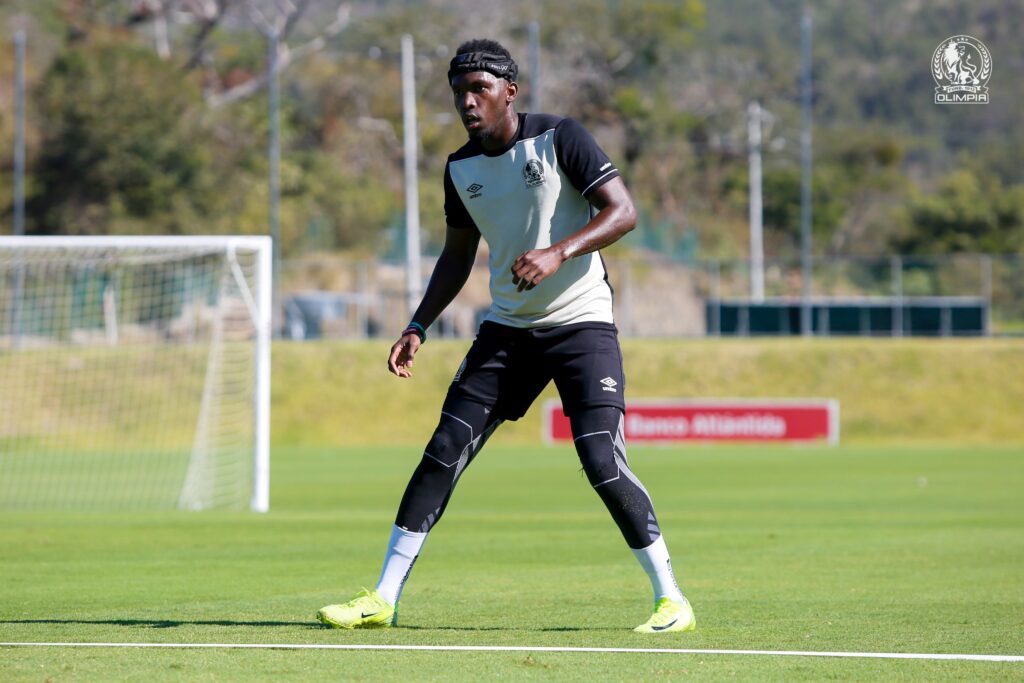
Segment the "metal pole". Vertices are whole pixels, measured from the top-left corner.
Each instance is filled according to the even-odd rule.
[[[894,304],[892,308],[892,335],[895,337],[903,336],[903,314],[904,310],[903,291],[903,281],[902,277],[903,269],[903,265],[902,258],[898,255],[893,255],[890,260],[890,264],[892,280],[892,293],[894,300]]]
[[[721,277],[721,262],[717,260],[713,262],[712,271],[712,295],[714,303],[712,309],[712,327],[711,332],[713,336],[717,337],[721,336],[721,312],[722,308]]]
[[[812,251],[811,247],[812,207],[812,93],[811,70],[811,45],[812,21],[809,9],[805,6],[801,22],[801,102],[801,158],[802,172],[801,195],[801,254],[802,276],[801,328],[802,336],[809,336],[813,333],[811,297],[812,291]]]
[[[529,111],[533,113],[539,113],[541,109],[540,95],[541,91],[540,38],[540,29],[538,21],[531,21],[529,25],[529,62],[530,84],[530,106]]]
[[[364,339],[369,338],[369,315],[368,310],[369,304],[368,281],[368,264],[364,261],[360,261],[357,265],[357,289],[359,300],[357,307],[357,323],[358,335]]]
[[[26,37],[24,30],[19,30],[15,35],[16,59],[15,98],[15,135],[14,158],[14,216],[13,235],[24,235],[25,203],[25,58]]]
[[[420,225],[418,183],[418,140],[415,93],[414,52],[413,37],[406,33],[401,40],[401,60],[404,144],[404,159],[406,216],[407,303],[410,320],[420,300],[422,280],[420,260]]]
[[[25,177],[25,57],[26,35],[22,29],[15,33],[15,131],[14,154],[14,186],[13,191],[14,211],[13,234],[17,236],[24,236],[25,203],[24,199]],[[9,331],[13,339],[13,348],[17,349],[21,347],[21,303],[25,280],[25,265],[19,264],[15,270],[12,292]]]
[[[982,274],[982,295],[984,302],[983,327],[982,332],[983,336],[992,336],[991,325],[992,305],[993,289],[993,258],[990,254],[981,256]]]
[[[749,213],[750,235],[750,274],[751,298],[759,304],[764,301],[763,221],[762,198],[762,170],[761,147],[762,142],[761,107],[757,101],[750,103],[748,107],[749,176]]]
[[[268,47],[268,99],[269,133],[268,155],[269,165],[269,211],[270,233],[272,240],[272,318],[271,327],[275,336],[280,332],[280,266],[281,256],[280,233],[280,162],[281,156],[280,133],[280,113],[278,68],[279,35],[275,29],[271,29],[267,31]]]

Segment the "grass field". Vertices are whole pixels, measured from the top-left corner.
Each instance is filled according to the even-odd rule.
[[[641,636],[628,630],[649,614],[649,586],[581,472],[571,449],[519,445],[499,434],[464,476],[446,517],[431,535],[403,596],[401,628],[381,633],[322,630],[312,619],[315,609],[374,583],[398,498],[419,453],[417,447],[274,448],[271,513],[154,513],[112,514],[0,513],[0,641],[486,645],[640,647],[885,652],[1024,654],[1024,447],[986,445],[941,447],[870,445],[835,448],[632,448],[631,463],[650,489],[684,589],[695,606],[700,627],[694,633]],[[160,680],[635,680],[683,678],[761,680],[1022,680],[1024,663],[850,659],[734,655],[514,652],[0,648],[0,681]]]

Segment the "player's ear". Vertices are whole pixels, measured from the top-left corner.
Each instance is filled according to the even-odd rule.
[[[506,88],[506,103],[510,104],[516,99],[518,92],[518,84],[514,82],[508,82]]]

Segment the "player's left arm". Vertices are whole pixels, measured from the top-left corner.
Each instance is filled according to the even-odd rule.
[[[615,177],[601,185],[588,196],[588,200],[598,210],[591,220],[579,230],[547,248],[527,251],[516,259],[512,266],[513,282],[520,291],[531,289],[558,270],[562,263],[572,258],[599,250],[612,244],[634,228],[636,223],[636,212],[631,195],[620,177]]]

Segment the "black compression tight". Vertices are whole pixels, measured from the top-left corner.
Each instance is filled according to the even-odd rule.
[[[602,406],[579,410],[570,417],[576,450],[588,479],[599,495],[631,548],[646,548],[660,536],[650,497],[628,465],[623,435],[623,412],[615,407]],[[409,481],[396,517],[396,525],[410,531],[425,533],[441,518],[460,476],[502,421],[491,417],[480,404],[465,402],[458,405],[446,407],[420,462]]]
[[[480,404],[469,402],[444,407],[438,424],[418,466],[411,477],[398,510],[395,524],[409,531],[425,533],[437,522],[443,513],[461,474],[472,461],[501,421],[492,417]]]
[[[660,532],[649,494],[629,467],[625,449],[623,412],[617,407],[603,406],[584,409],[570,416],[576,450],[588,479],[603,501],[630,547],[636,549],[647,547],[659,538]]]

